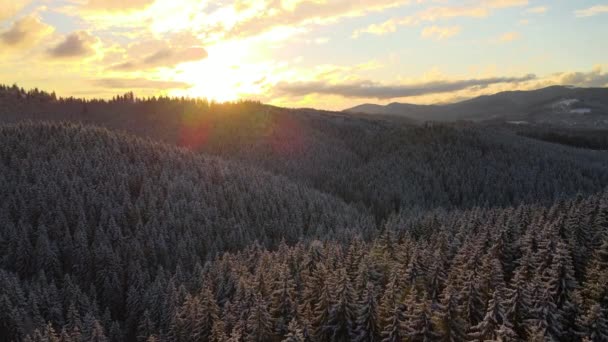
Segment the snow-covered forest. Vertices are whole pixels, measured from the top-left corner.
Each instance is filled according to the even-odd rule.
[[[249,102],[219,104],[189,99],[136,99],[132,94],[109,101],[58,98],[53,94],[0,87],[0,322],[0,341],[555,341],[608,341],[608,152],[602,150],[602,135],[546,129],[517,131],[506,126],[465,123],[414,125],[396,120],[310,110],[290,110]],[[576,144],[559,137],[576,137]]]

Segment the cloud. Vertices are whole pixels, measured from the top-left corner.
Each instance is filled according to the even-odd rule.
[[[53,32],[54,29],[50,26],[40,21],[38,17],[31,15],[22,18],[14,22],[10,28],[0,33],[0,45],[13,48],[20,48],[32,46],[43,37]]]
[[[598,66],[589,72],[566,72],[557,74],[557,83],[565,85],[570,85],[584,87],[604,87],[608,86],[608,73],[603,72],[601,67]]]
[[[516,40],[520,38],[520,34],[517,32],[507,32],[500,36],[499,41],[502,42],[510,42]]]
[[[112,31],[130,39],[139,38],[140,33],[151,32],[157,37],[170,33],[185,31],[193,32],[204,41],[206,46],[222,41],[252,38],[266,40],[270,37],[275,37],[277,41],[283,41],[290,37],[307,31],[313,26],[330,24],[346,18],[356,17],[409,4],[413,0],[236,0],[220,1],[198,0],[113,0],[69,0],[72,4],[61,6],[59,12],[68,16],[78,16],[91,27],[101,31]]]
[[[596,5],[585,9],[577,10],[575,12],[576,17],[589,17],[608,12],[608,5]]]
[[[242,17],[229,29],[228,36],[237,37],[252,36],[269,31],[279,26],[295,26],[309,24],[322,24],[332,22],[344,17],[353,17],[363,15],[367,13],[379,11],[408,4],[411,0],[361,0],[357,1],[345,0],[320,1],[315,0],[292,0],[288,1],[268,1],[260,5],[247,5],[243,2],[238,2],[234,6]]]
[[[143,9],[155,2],[155,0],[90,0],[81,7],[85,10],[105,12],[124,12]]]
[[[490,85],[501,83],[516,83],[529,81],[535,79],[535,75],[530,74],[522,77],[498,77],[479,79],[458,80],[452,81],[434,81],[414,84],[384,85],[367,80],[358,81],[340,84],[331,84],[321,81],[299,82],[293,83],[281,82],[276,85],[275,90],[280,94],[294,96],[303,96],[311,94],[336,95],[351,98],[375,98],[381,100],[451,92],[474,88],[479,89],[484,88]]]
[[[201,47],[189,47],[185,48],[163,47],[155,52],[147,55],[139,59],[135,59],[125,62],[115,64],[110,67],[111,70],[127,71],[151,69],[157,67],[170,67],[184,62],[200,60],[206,58],[208,55],[206,50]]]
[[[30,0],[2,0],[0,3],[0,22],[8,18],[12,17],[19,12],[32,1]]]
[[[394,18],[378,24],[373,24],[365,28],[357,30],[352,34],[354,39],[365,33],[380,35],[395,32],[399,26],[415,26],[425,22],[436,22],[444,19],[460,17],[479,18],[484,18],[490,15],[494,10],[515,7],[524,6],[528,4],[528,0],[488,0],[484,1],[479,1],[477,4],[468,6],[450,6],[432,7],[419,11],[412,15],[401,18]]]
[[[524,6],[528,5],[529,1],[527,0],[484,0],[486,1],[481,1],[481,5],[490,8],[504,8],[517,7]]]
[[[102,79],[91,80],[91,84],[95,87],[117,89],[185,89],[191,87],[190,84],[183,82],[159,80],[153,80],[141,78],[106,78]]]
[[[94,53],[93,45],[96,43],[97,39],[84,31],[78,31],[80,32],[75,32],[66,36],[62,42],[47,50],[49,55],[54,58],[69,58],[86,56]]]
[[[379,24],[372,24],[365,28],[354,31],[351,38],[357,38],[365,33],[376,35],[382,35],[394,32],[396,31],[398,26],[407,25],[409,23],[404,20],[391,19]]]
[[[458,26],[446,27],[430,26],[423,29],[421,33],[421,37],[431,39],[437,40],[441,40],[449,38],[454,36],[460,32],[461,28]]]
[[[536,6],[538,7],[533,7],[527,8],[524,12],[524,13],[529,14],[542,14],[547,12],[548,11],[548,7],[544,6]]]

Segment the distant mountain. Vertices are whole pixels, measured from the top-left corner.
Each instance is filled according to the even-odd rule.
[[[505,121],[516,124],[548,124],[573,127],[608,127],[608,88],[578,88],[562,86],[554,86],[531,91],[510,91],[478,97],[457,103],[442,105],[419,105],[403,103],[392,103],[385,106],[372,104],[364,104],[345,110],[345,112],[401,116],[420,121],[456,121],[460,120],[481,121]]]

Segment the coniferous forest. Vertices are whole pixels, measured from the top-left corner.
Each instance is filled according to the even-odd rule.
[[[217,103],[201,100],[166,98],[138,99],[131,93],[108,100],[59,99],[54,93],[3,86],[0,90],[0,341],[506,341],[608,341],[608,154],[604,132],[546,126],[515,127],[507,124],[411,122],[392,117],[272,107],[256,102]]]

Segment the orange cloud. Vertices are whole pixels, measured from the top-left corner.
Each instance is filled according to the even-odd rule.
[[[588,8],[575,11],[575,12],[576,17],[589,17],[597,15],[603,13],[608,13],[608,5],[597,5]]]
[[[44,23],[36,16],[31,15],[22,18],[14,22],[10,28],[0,33],[0,45],[1,45],[7,48],[19,48],[30,47],[37,43],[40,39],[54,31],[52,27]]]
[[[608,73],[603,72],[601,66],[597,66],[592,70],[588,72],[567,72],[561,73],[556,75],[557,83],[559,84],[579,86],[586,87],[604,87],[608,86]]]
[[[152,4],[156,0],[94,0],[90,0],[81,7],[86,10],[106,12],[121,12],[126,11],[139,10],[143,9]]]
[[[2,0],[0,3],[0,21],[10,18],[16,14],[20,11],[32,1],[30,0],[19,0],[15,1],[7,0]]]
[[[504,33],[501,37],[500,35],[499,41],[504,42],[508,42],[516,40],[520,38],[520,34],[517,32],[506,32],[508,33]]]
[[[396,18],[377,24],[373,24],[365,28],[357,30],[353,33],[354,39],[364,33],[374,34],[379,35],[394,32],[400,26],[415,26],[425,22],[434,22],[445,19],[458,17],[481,18],[488,17],[493,10],[519,6],[524,6],[528,4],[528,0],[488,0],[482,1],[475,5],[469,6],[457,6],[431,7],[404,18]]]
[[[548,7],[544,6],[539,6],[535,7],[532,7],[525,10],[524,12],[528,14],[542,14],[547,12],[548,11]]]
[[[96,87],[114,89],[168,89],[189,88],[190,86],[188,83],[175,81],[153,80],[141,78],[104,78],[90,81]]]
[[[201,47],[189,47],[184,49],[174,48],[163,48],[151,54],[147,55],[142,58],[132,60],[112,65],[110,69],[122,71],[144,70],[159,67],[170,67],[184,62],[200,60],[206,58],[207,54],[206,50]]]
[[[456,35],[461,31],[461,28],[458,26],[445,27],[433,26],[423,28],[421,33],[421,37],[430,39],[439,40],[447,39]]]
[[[88,56],[94,53],[93,45],[97,42],[97,39],[85,31],[79,31],[68,35],[58,44],[48,49],[47,51],[50,56],[54,58],[71,58]]]
[[[408,4],[410,0],[362,0],[358,1],[346,0],[321,1],[316,0],[291,0],[278,3],[274,1],[263,2],[262,6],[244,5],[234,7],[241,10],[240,14],[245,14],[229,31],[229,36],[250,36],[265,32],[277,26],[290,26],[314,23],[321,24],[334,21],[340,18],[360,16],[370,12],[379,11]]]

